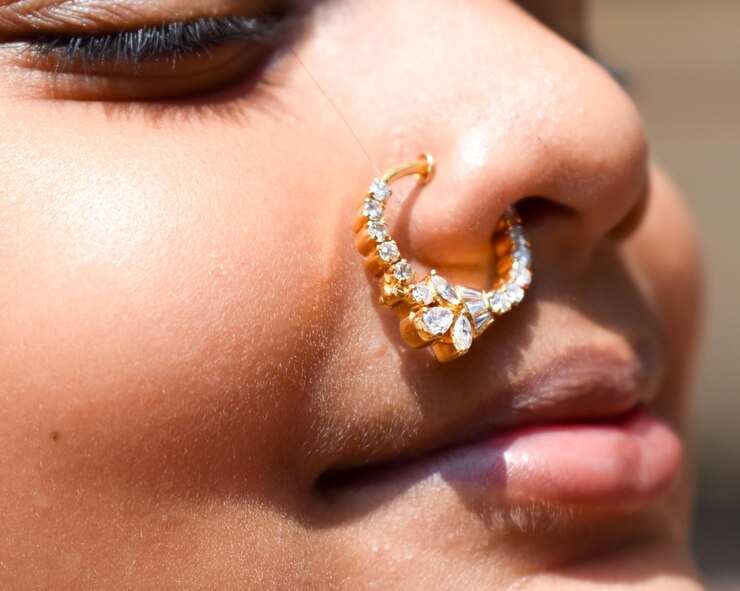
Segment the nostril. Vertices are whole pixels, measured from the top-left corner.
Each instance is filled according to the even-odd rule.
[[[574,269],[584,269],[588,264],[592,248],[585,246],[588,242],[588,224],[583,223],[584,218],[578,210],[553,199],[542,197],[529,197],[519,201],[515,205],[532,243],[534,266],[548,265],[548,261],[557,261],[558,269],[566,265]]]
[[[577,215],[576,211],[569,207],[550,199],[542,197],[528,197],[517,202],[515,206],[526,227],[531,229],[535,229],[550,224],[554,221],[568,219],[572,219]]]

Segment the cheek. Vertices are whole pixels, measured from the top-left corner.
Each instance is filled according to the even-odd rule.
[[[248,129],[233,125],[139,126],[85,113],[59,118],[59,126],[10,130],[6,140],[27,151],[2,164],[11,182],[4,185],[0,243],[0,303],[5,321],[0,324],[2,404],[12,414],[14,438],[47,441],[51,432],[80,453],[68,454],[87,465],[74,467],[79,474],[92,473],[104,464],[127,478],[154,479],[162,458],[167,456],[169,468],[200,472],[198,479],[223,480],[224,474],[247,470],[265,478],[282,477],[269,461],[305,434],[307,388],[331,337],[332,300],[342,299],[335,286],[345,255],[337,252],[337,233],[345,230],[350,241],[349,215],[337,215],[335,188],[317,191],[310,164],[294,146],[312,145],[298,127],[281,137],[256,120]],[[73,129],[82,120],[89,134]],[[76,137],[71,146],[64,137]]]
[[[654,313],[662,327],[668,362],[665,384],[666,410],[678,421],[687,415],[683,406],[674,404],[685,397],[685,386],[692,372],[695,349],[701,324],[703,263],[700,254],[699,241],[693,221],[678,190],[660,169],[654,166],[651,170],[649,200],[644,219],[637,231],[625,244],[626,259],[634,275],[641,284]]]
[[[660,169],[653,167],[651,171],[649,201],[643,222],[624,248],[626,259],[633,274],[640,282],[656,317],[661,324],[666,356],[665,374],[654,405],[683,432],[686,440],[690,426],[690,417],[687,384],[690,384],[696,356],[695,352],[701,325],[703,263],[700,254],[699,241],[692,218],[678,190]],[[683,523],[689,523],[692,507],[692,469],[684,471],[685,485],[679,489],[673,500],[678,511],[684,516]]]

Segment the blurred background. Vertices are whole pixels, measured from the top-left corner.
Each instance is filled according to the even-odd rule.
[[[740,367],[739,344],[733,340],[740,335],[740,91],[740,0],[590,0],[584,7],[590,33],[589,44],[594,54],[617,73],[641,110],[654,153],[685,192],[702,232],[707,266],[707,319],[701,363],[696,381],[695,432],[698,457],[698,496],[694,545],[707,581],[713,591],[740,591]]]

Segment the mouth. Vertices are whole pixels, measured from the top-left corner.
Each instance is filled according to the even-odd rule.
[[[445,484],[461,494],[484,495],[494,503],[538,502],[555,505],[618,510],[639,508],[665,496],[677,481],[682,467],[682,443],[673,428],[650,409],[649,373],[636,355],[627,359],[612,352],[579,350],[558,359],[544,371],[497,395],[485,408],[476,410],[473,416],[432,435],[422,443],[388,453],[371,461],[355,458],[349,465],[341,464],[324,472],[317,483],[321,491],[357,501],[369,497],[377,499],[394,496],[414,487]]]

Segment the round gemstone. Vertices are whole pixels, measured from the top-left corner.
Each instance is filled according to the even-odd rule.
[[[436,274],[432,276],[431,280],[438,294],[446,301],[454,305],[458,305],[461,303],[459,298],[452,285],[445,279],[441,276]]]
[[[377,221],[373,221],[368,224],[368,232],[371,237],[377,242],[381,242],[385,240],[388,236],[388,229],[386,225],[382,222]]]
[[[503,292],[491,292],[488,297],[490,308],[494,313],[499,314],[503,314],[507,312],[511,309],[511,304]]]
[[[521,287],[524,288],[528,287],[531,283],[532,277],[531,271],[525,267],[515,267],[510,272],[510,277],[512,281]]]
[[[519,245],[513,252],[513,257],[515,262],[522,266],[527,267],[531,264],[531,253],[529,247],[525,245]]]
[[[400,281],[410,281],[413,276],[413,271],[412,267],[409,263],[404,260],[402,260],[393,266],[393,275]]]
[[[399,250],[395,241],[386,241],[378,246],[378,251],[381,259],[388,263],[394,263],[400,258],[400,254]]]
[[[383,206],[376,201],[368,199],[364,203],[362,209],[363,215],[371,220],[377,220],[381,218],[383,214]]]
[[[433,307],[426,310],[422,315],[422,323],[427,332],[435,336],[441,335],[447,332],[452,324],[454,316],[451,310],[443,307]]]
[[[511,304],[515,305],[519,303],[523,300],[524,296],[524,290],[519,285],[515,284],[509,284],[506,288],[505,295]]]
[[[386,183],[379,179],[374,179],[369,189],[369,194],[376,200],[382,202],[386,200],[390,197],[391,193],[391,189]]]
[[[472,346],[473,339],[471,323],[466,316],[460,316],[455,323],[452,333],[452,340],[455,347],[459,352],[466,352]]]
[[[512,240],[519,242],[524,239],[523,228],[519,225],[513,225],[509,231],[509,235]]]
[[[422,284],[418,284],[412,290],[411,294],[415,301],[423,305],[429,305],[433,300],[434,295],[432,289],[427,285]]]

